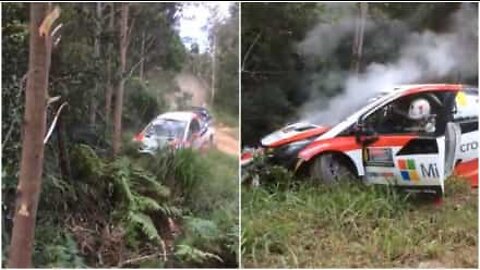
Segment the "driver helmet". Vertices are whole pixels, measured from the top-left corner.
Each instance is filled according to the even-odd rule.
[[[408,115],[410,119],[415,120],[419,120],[427,118],[430,114],[431,107],[429,102],[425,99],[424,98],[420,98],[411,102],[409,109]]]

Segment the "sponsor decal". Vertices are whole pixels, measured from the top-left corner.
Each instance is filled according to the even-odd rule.
[[[387,167],[394,167],[392,151],[391,148],[367,148],[364,153],[364,157],[365,163],[366,166]]]
[[[400,171],[401,176],[404,181],[409,181],[418,182],[420,179],[418,174],[416,170],[416,165],[414,160],[412,159],[399,159],[397,162],[398,167]]]
[[[432,163],[427,165],[421,164],[420,163],[420,167],[422,174],[422,176],[425,178],[439,178],[440,176],[438,168],[436,163]]]
[[[471,150],[477,150],[478,148],[478,142],[474,141],[475,142],[470,142],[463,144],[460,145],[460,151],[464,153],[465,152],[467,152]]]
[[[395,175],[391,172],[369,172],[368,175],[369,177],[376,178],[393,178],[394,176]]]
[[[467,106],[468,103],[466,95],[463,91],[459,91],[455,99],[457,104],[459,107],[463,107]]]

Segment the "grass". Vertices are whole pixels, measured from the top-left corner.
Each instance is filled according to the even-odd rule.
[[[447,194],[441,205],[436,205],[430,200],[425,200],[420,196],[415,198],[393,191],[370,186],[348,185],[329,187],[301,185],[293,190],[259,188],[251,190],[242,189],[242,267],[268,268],[275,267],[321,268],[340,267],[344,268],[357,267],[432,267],[477,267],[477,242],[478,228],[477,193],[471,191],[467,185],[460,181],[448,181]]]

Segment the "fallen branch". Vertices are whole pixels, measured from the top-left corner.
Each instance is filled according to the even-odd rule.
[[[160,258],[161,255],[162,257],[162,254],[156,253],[154,254],[146,255],[134,258],[128,259],[122,262],[119,262],[117,266],[119,268],[123,267],[125,265],[141,262],[139,261],[142,261],[156,258]],[[167,254],[163,254],[165,257]]]

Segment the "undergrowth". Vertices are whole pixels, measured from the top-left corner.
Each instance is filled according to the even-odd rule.
[[[314,185],[296,182],[292,178],[288,186],[276,184],[266,184],[258,188],[242,188],[242,267],[295,267],[324,268],[339,267],[343,268],[358,267],[417,267],[425,263],[433,262],[449,267],[477,267],[477,197],[464,181],[448,180],[446,195],[441,205],[435,205],[431,199],[426,199],[420,195],[412,196],[386,187],[366,186],[354,183],[330,186]]]
[[[60,174],[53,149],[47,149],[42,194],[38,212],[34,258],[34,267],[155,267],[236,267],[237,263],[238,221],[237,166],[234,158],[213,150],[205,154],[186,149],[175,152],[164,150],[154,156],[141,155],[129,148],[122,154],[113,160],[99,156],[89,145],[75,145],[69,150],[71,179]],[[2,264],[6,262],[12,222],[12,210],[14,206],[14,184],[3,183],[2,190],[4,197],[2,227]],[[17,181],[12,176],[10,181]]]

